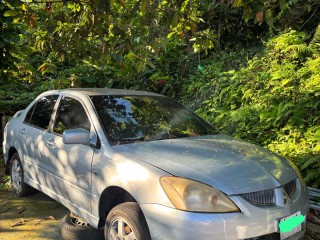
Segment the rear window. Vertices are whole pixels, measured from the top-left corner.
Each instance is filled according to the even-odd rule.
[[[31,107],[26,115],[24,122],[25,123],[30,123],[30,120],[36,104],[37,103],[33,104],[33,106]]]
[[[56,102],[59,96],[60,95],[48,95],[50,96],[45,96],[39,99],[35,105],[35,106],[31,108],[27,114],[25,121],[28,121],[28,123],[37,127],[44,129],[48,129],[52,113]]]

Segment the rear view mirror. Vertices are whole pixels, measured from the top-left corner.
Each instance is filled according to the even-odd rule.
[[[90,140],[90,134],[87,130],[79,128],[80,129],[75,129],[65,130],[63,133],[63,142],[66,144],[89,144]]]

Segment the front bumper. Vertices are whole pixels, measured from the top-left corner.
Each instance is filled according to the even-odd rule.
[[[258,207],[249,203],[238,196],[231,197],[241,210],[241,213],[226,213],[222,214],[200,213],[186,212],[156,204],[142,204],[141,208],[146,218],[152,238],[154,240],[170,240],[174,239],[185,240],[208,240],[217,239],[222,240],[249,239],[274,233],[279,231],[278,226],[278,222],[280,218],[286,217],[294,213],[299,211],[302,215],[306,216],[309,208],[309,203],[307,189],[302,190],[299,197],[283,206],[265,207]],[[302,229],[305,229],[305,223],[303,223]],[[301,232],[295,236],[301,237]],[[296,239],[294,235],[291,239]]]

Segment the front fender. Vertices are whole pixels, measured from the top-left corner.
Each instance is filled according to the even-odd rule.
[[[160,181],[160,176],[173,176],[168,173],[147,163],[122,154],[114,154],[110,155],[101,153],[94,156],[92,171],[92,191],[93,195],[92,208],[92,212],[94,216],[99,216],[99,208],[98,210],[100,196],[105,189],[111,186],[116,186],[121,188],[130,193],[135,200],[141,205],[142,204],[154,203],[174,208],[174,207],[166,195],[161,186]]]

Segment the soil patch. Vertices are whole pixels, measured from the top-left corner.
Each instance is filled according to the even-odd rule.
[[[18,198],[15,194],[8,192],[0,191],[0,240],[33,239],[31,240],[50,239],[61,239],[60,221],[68,211],[65,207],[58,203],[41,192],[38,192],[30,196],[22,198]]]
[[[68,209],[46,195],[38,191],[34,194],[23,198],[19,198],[12,192],[0,189],[0,240],[15,240],[19,239],[32,240],[54,239],[58,240],[61,239],[60,222],[64,215],[68,213]],[[0,165],[0,185],[4,183],[3,177],[4,175],[4,167]]]

